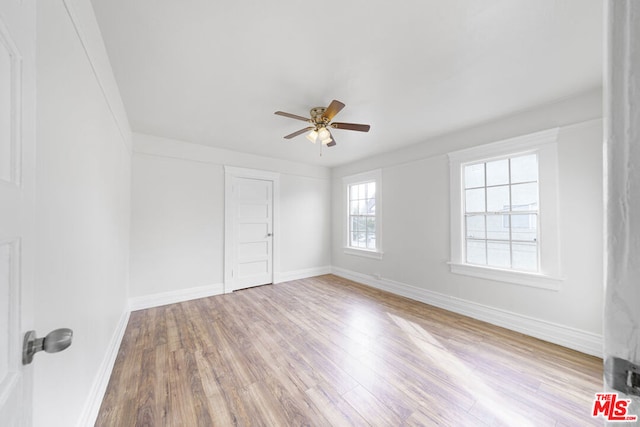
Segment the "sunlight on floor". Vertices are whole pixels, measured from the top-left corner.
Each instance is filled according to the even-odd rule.
[[[431,361],[454,381],[458,384],[463,384],[469,393],[476,399],[476,403],[481,405],[498,419],[507,425],[515,425],[523,427],[534,426],[532,422],[512,409],[512,403],[503,398],[498,392],[484,382],[471,368],[449,351],[431,334],[419,325],[392,314],[386,313],[423,353],[425,357]]]
[[[348,327],[343,330],[342,332],[346,338],[341,346],[352,356],[358,358],[365,355],[370,352],[375,343],[375,337],[379,332],[379,326],[378,321],[374,315],[365,310],[356,309],[350,312],[347,323]]]

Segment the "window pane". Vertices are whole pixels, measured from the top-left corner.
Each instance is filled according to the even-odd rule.
[[[464,171],[464,180],[465,188],[484,187],[484,162],[479,164],[465,166]]]
[[[472,216],[466,216],[466,234],[467,238],[484,239],[486,235],[485,232],[485,222],[484,215],[476,215]]]
[[[348,198],[351,200],[357,200],[359,197],[359,186],[357,185],[351,185],[349,188],[350,197]]]
[[[372,199],[368,199],[366,202],[366,211],[365,213],[369,215],[375,215],[375,211],[376,199],[374,198]]]
[[[516,157],[511,159],[511,182],[514,183],[534,181],[538,181],[538,175],[537,154],[532,154],[530,155]]]
[[[509,198],[509,185],[494,187],[487,188],[487,212],[493,212],[506,211],[510,209]]]
[[[510,247],[509,243],[489,242],[487,244],[487,256],[488,260],[487,263],[489,266],[502,267],[510,267],[511,263],[510,258]]]
[[[538,183],[530,183],[528,184],[519,184],[511,186],[512,210],[516,211],[521,210],[537,210],[538,196]]]
[[[370,199],[375,197],[376,191],[376,183],[374,182],[370,182],[372,183],[364,184],[367,188],[367,195],[366,197]]]
[[[350,232],[353,232],[358,230],[358,217],[352,216],[350,218]]]
[[[365,200],[360,200],[359,202],[358,200],[359,208],[359,214],[361,215],[365,215],[367,212],[367,201]]]
[[[358,208],[358,201],[350,201],[350,214],[352,215],[356,215],[359,213]]]
[[[511,215],[512,240],[522,240],[534,242],[537,240],[537,215],[533,214],[521,214],[516,215]]]
[[[532,271],[537,271],[537,246],[535,243],[531,244],[526,244],[514,243],[512,248],[513,252],[513,269]]]
[[[358,233],[356,232],[352,232],[350,235],[351,239],[350,240],[350,246],[355,247],[357,247],[358,241]]]
[[[487,215],[486,219],[486,223],[487,239],[504,240],[509,240],[509,215]]]
[[[375,235],[376,228],[375,223],[375,218],[373,217],[367,217],[366,220],[366,230],[368,234]]]
[[[485,188],[480,189],[465,190],[465,212],[485,212]]]
[[[486,265],[486,250],[484,241],[478,241],[468,240],[467,242],[466,249],[467,263],[475,264]]]
[[[487,186],[507,184],[509,183],[509,162],[507,158],[502,160],[494,161],[486,163]]]
[[[367,238],[367,243],[366,241],[367,247],[367,249],[371,249],[374,250],[376,249],[376,240],[375,235],[369,235],[368,233]]]

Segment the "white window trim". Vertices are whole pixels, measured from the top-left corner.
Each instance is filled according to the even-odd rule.
[[[452,273],[551,290],[559,290],[563,280],[561,270],[560,250],[558,176],[557,139],[559,128],[547,130],[449,153],[450,170],[451,250],[450,268]],[[538,154],[539,172],[539,210],[540,226],[539,235],[540,271],[535,273],[468,264],[465,259],[463,216],[462,208],[463,204],[463,165],[507,157],[512,157],[533,153]]]
[[[381,218],[382,208],[382,169],[378,169],[349,176],[343,177],[343,202],[344,204],[342,212],[346,214],[343,223],[343,249],[345,254],[377,259],[382,259],[383,254],[382,247],[382,222]],[[357,248],[349,246],[349,239],[348,235],[349,225],[349,185],[359,184],[372,181],[376,181],[376,250]]]

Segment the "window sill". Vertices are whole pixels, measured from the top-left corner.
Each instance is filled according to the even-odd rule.
[[[380,251],[375,251],[362,249],[358,249],[350,247],[344,247],[344,253],[346,254],[364,257],[376,259],[382,259],[384,253]]]
[[[537,273],[532,273],[479,266],[473,265],[448,262],[452,273],[492,280],[514,284],[544,289],[555,291],[559,291],[562,283],[564,279]]]

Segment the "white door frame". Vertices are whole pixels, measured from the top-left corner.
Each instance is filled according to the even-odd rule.
[[[279,222],[279,190],[280,174],[275,172],[244,168],[225,165],[225,207],[224,246],[224,292],[228,293],[232,291],[234,278],[232,277],[233,259],[232,251],[235,243],[235,236],[233,232],[233,224],[232,217],[233,213],[230,208],[232,195],[232,184],[233,178],[259,179],[273,182],[273,225],[272,254],[273,276],[272,280],[275,284],[280,271],[279,264],[279,235],[280,231]]]

